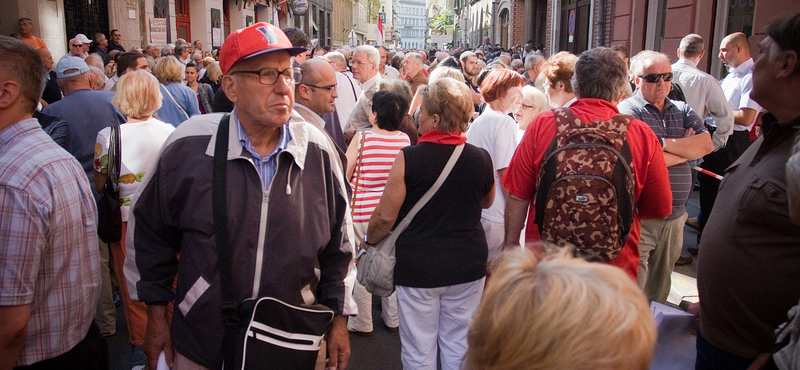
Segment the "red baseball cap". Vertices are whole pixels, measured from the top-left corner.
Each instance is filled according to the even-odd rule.
[[[260,22],[251,26],[232,32],[225,40],[220,50],[219,57],[220,67],[224,75],[228,72],[236,62],[269,52],[280,51],[287,51],[291,57],[307,51],[307,49],[302,47],[294,47],[281,29],[269,23],[264,22]]]

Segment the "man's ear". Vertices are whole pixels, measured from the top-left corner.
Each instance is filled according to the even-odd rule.
[[[4,109],[14,104],[18,97],[20,92],[20,88],[19,84],[15,81],[11,80],[7,80],[0,83],[0,109]]]
[[[310,91],[310,87],[306,85],[302,84],[297,84],[296,83],[295,88],[300,97],[301,97],[306,100],[311,100]]]
[[[698,61],[702,59],[705,55],[705,50],[701,50],[701,51],[698,57]]]
[[[221,81],[221,86],[227,97],[231,102],[235,103],[238,101],[238,97],[237,92],[235,88],[236,84],[239,82],[235,76],[231,75],[223,75]]]
[[[777,77],[782,78],[788,78],[794,73],[797,66],[798,60],[798,54],[794,51],[787,51],[782,55],[776,58],[776,63],[779,63],[779,72]]]

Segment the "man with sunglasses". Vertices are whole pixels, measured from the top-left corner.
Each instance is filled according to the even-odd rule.
[[[667,97],[670,91],[672,78],[671,65],[666,55],[652,51],[642,51],[634,57],[634,61],[631,67],[638,88],[635,94],[618,105],[620,113],[630,115],[648,124],[659,139],[670,179],[670,185],[673,197],[672,212],[666,219],[641,220],[641,239],[639,243],[639,263],[637,281],[649,300],[665,303],[671,287],[671,273],[683,247],[683,225],[688,216],[685,205],[692,188],[692,175],[688,161],[700,158],[713,150],[713,144],[701,118],[684,102],[671,100]]]
[[[88,53],[84,51],[84,47],[82,42],[76,37],[69,40],[68,47],[69,47],[69,51],[66,56],[72,56],[79,57],[85,59],[88,55]]]
[[[131,298],[147,304],[148,328],[144,346],[149,369],[154,369],[162,350],[171,369],[220,369],[223,361],[222,345],[225,329],[220,303],[223,289],[232,289],[237,303],[249,298],[273,297],[291,305],[323,304],[335,313],[321,349],[317,369],[325,367],[326,348],[329,369],[345,370],[350,356],[346,317],[357,312],[351,294],[354,284],[352,233],[344,175],[334,146],[322,131],[294,113],[296,81],[291,57],[307,50],[292,45],[284,33],[273,25],[262,22],[231,33],[220,50],[221,86],[235,107],[229,116],[226,197],[229,244],[235,266],[232,272],[233,288],[221,286],[216,260],[217,248],[212,210],[212,171],[218,128],[223,114],[198,115],[183,122],[165,144],[153,171],[144,176],[141,193],[133,200],[133,221],[128,222],[126,269]],[[167,303],[172,301],[175,308],[169,325]],[[173,290],[173,280],[177,273],[177,288]]]

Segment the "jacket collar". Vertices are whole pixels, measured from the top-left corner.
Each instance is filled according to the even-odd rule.
[[[291,135],[291,140],[284,151],[292,155],[293,159],[300,169],[304,169],[304,165],[306,157],[309,138],[305,121],[298,113],[292,110],[292,115],[287,123],[289,131]],[[250,160],[249,156],[245,156],[246,151],[239,141],[236,127],[233,123],[236,118],[236,108],[231,114],[229,127],[227,160],[231,160],[240,158]],[[215,125],[208,144],[205,154],[213,158],[215,146],[217,130]]]

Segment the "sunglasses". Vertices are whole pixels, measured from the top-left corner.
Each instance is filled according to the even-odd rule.
[[[673,73],[671,72],[666,72],[668,73],[656,74],[649,74],[642,76],[638,76],[641,78],[645,81],[649,83],[656,83],[659,79],[663,78],[664,83],[665,82],[669,82],[671,81],[673,77]]]
[[[71,44],[70,46],[73,47],[82,47],[82,45]]]

